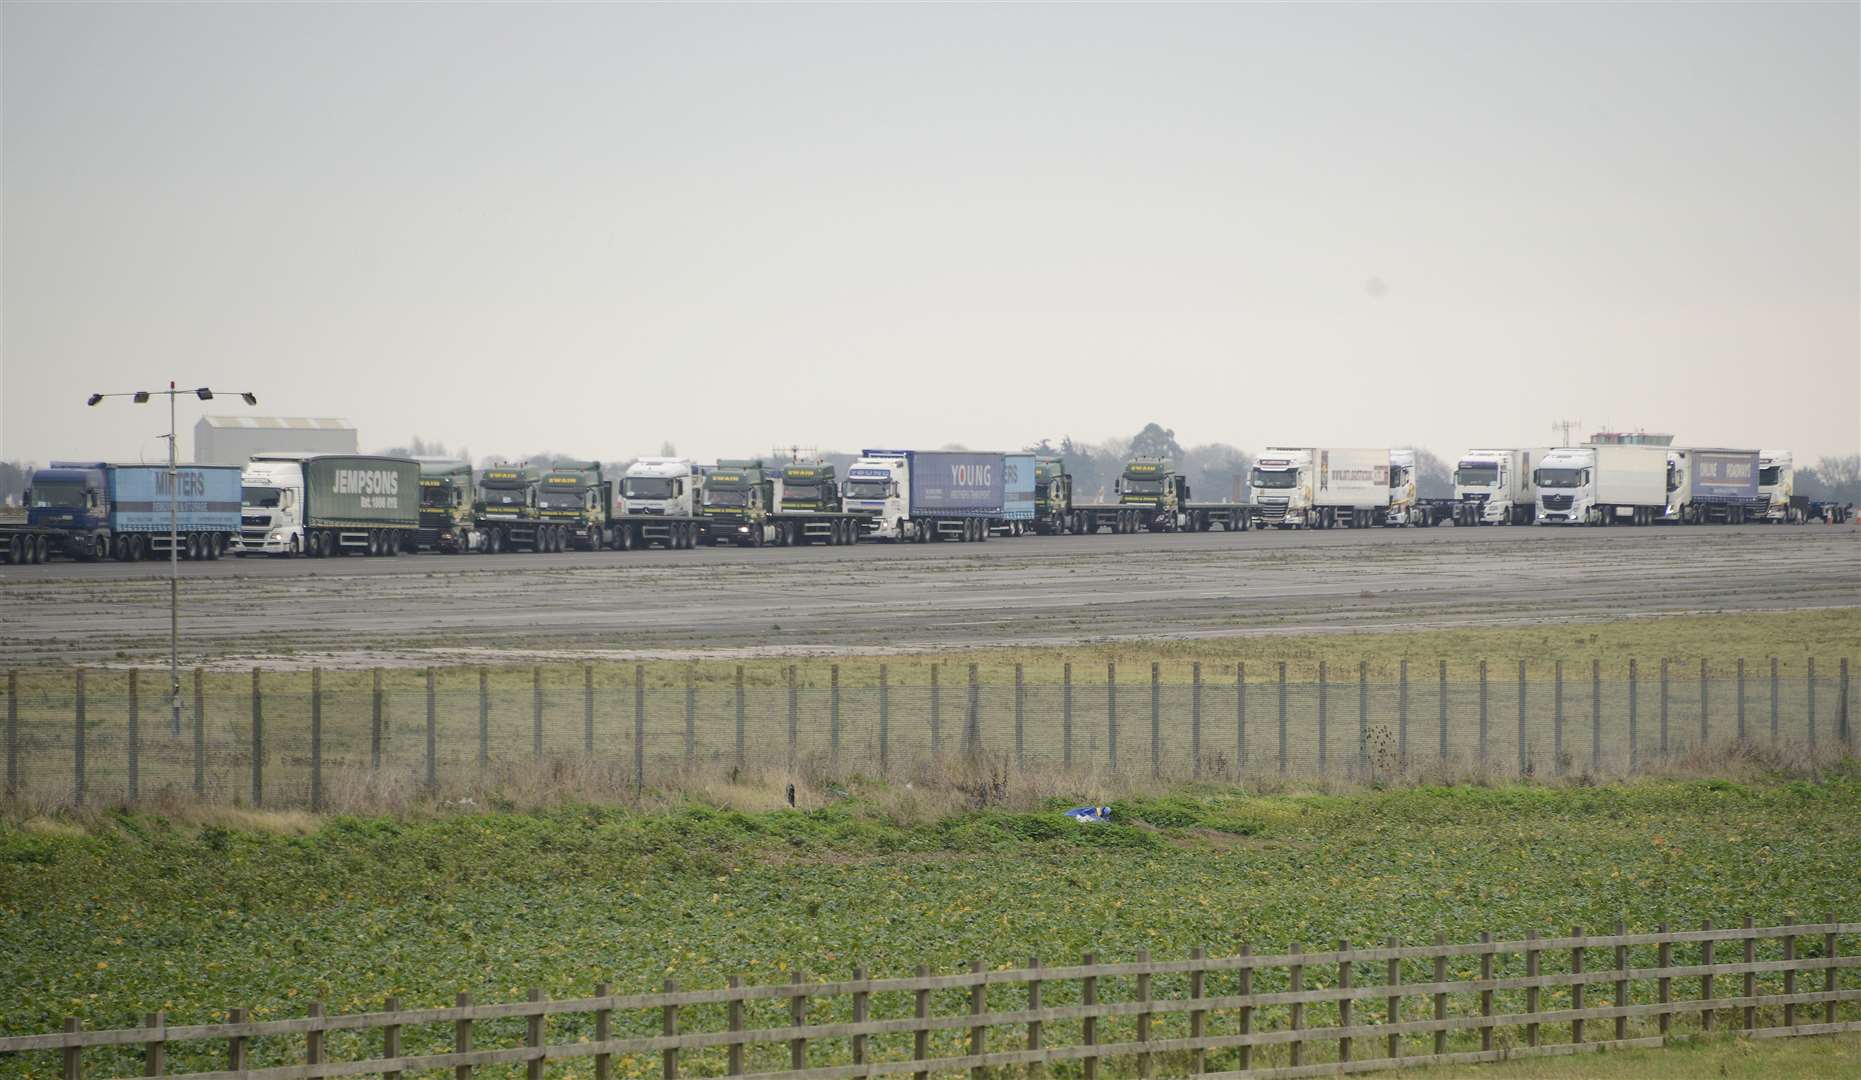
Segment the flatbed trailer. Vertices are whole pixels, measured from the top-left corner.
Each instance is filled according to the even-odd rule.
[[[1413,519],[1408,523],[1417,526],[1436,526],[1446,522],[1459,522],[1462,511],[1460,502],[1451,498],[1422,498],[1416,500],[1412,508]]]
[[[767,514],[767,520],[774,530],[773,543],[777,546],[800,546],[818,542],[829,545],[851,544],[857,542],[866,515],[848,512],[817,510],[779,510]]]
[[[38,564],[48,562],[54,553],[60,550],[60,534],[58,530],[16,523],[0,523],[0,562],[16,565]]]
[[[1115,535],[1142,532],[1206,532],[1217,526],[1226,531],[1244,531],[1250,527],[1249,515],[1252,509],[1247,503],[1187,503],[1179,505],[1175,513],[1149,505],[1114,504],[1073,504],[1070,532],[1091,534],[1105,528]]]
[[[631,550],[647,548],[656,544],[669,550],[696,549],[703,536],[704,520],[692,515],[624,514],[611,516],[608,530],[613,550]]]

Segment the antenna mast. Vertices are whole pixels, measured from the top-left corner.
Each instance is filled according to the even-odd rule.
[[[1579,419],[1575,420],[1566,419],[1552,422],[1551,428],[1556,431],[1561,431],[1561,439],[1560,446],[1570,446],[1574,445],[1570,440],[1570,433],[1573,428],[1580,430],[1583,422]]]

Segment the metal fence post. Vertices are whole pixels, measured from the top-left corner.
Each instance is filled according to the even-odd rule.
[[[1747,736],[1745,697],[1746,668],[1745,659],[1741,657],[1737,660],[1736,681],[1736,729],[1737,739],[1741,742],[1745,741]]]
[[[788,665],[786,669],[787,704],[787,763],[790,770],[795,767],[798,751],[798,704],[797,673],[795,665]]]
[[[1700,714],[1699,718],[1700,730],[1700,745],[1702,749],[1710,743],[1709,708],[1708,662],[1703,656],[1700,661]]]
[[[1854,732],[1850,717],[1849,676],[1849,659],[1845,657],[1840,660],[1840,675],[1838,705],[1838,723],[1840,739],[1845,746],[1854,741]]]
[[[1320,776],[1326,775],[1328,764],[1328,683],[1327,662],[1321,659],[1318,664],[1317,687],[1318,701],[1317,754],[1317,769]]]
[[[841,749],[840,680],[839,664],[832,664],[830,668],[830,766],[836,770],[839,765]]]
[[[1638,770],[1639,763],[1638,746],[1638,661],[1632,657],[1629,661],[1627,694],[1628,700],[1628,748],[1629,770],[1631,774]]]
[[[1409,751],[1409,692],[1408,659],[1399,660],[1398,685],[1398,760],[1405,768]]]
[[[375,668],[372,672],[370,747],[371,770],[380,770],[383,738],[383,689],[382,685],[383,675],[381,668]]]
[[[1553,774],[1561,777],[1564,773],[1564,727],[1563,660],[1557,660],[1554,667],[1553,763]]]
[[[311,759],[310,768],[310,800],[312,813],[319,813],[322,809],[322,720],[321,668],[313,667],[311,671],[310,728]]]
[[[544,711],[542,677],[542,670],[540,666],[534,666],[532,670],[533,674],[532,698],[533,726],[533,757],[540,760],[544,754]]]
[[[425,782],[429,792],[437,788],[437,733],[436,678],[435,669],[429,666],[425,672],[425,743],[424,748]]]
[[[1592,776],[1600,772],[1601,746],[1602,738],[1600,660],[1592,659],[1592,689],[1591,698],[1592,710],[1591,769]]]
[[[933,663],[930,667],[930,747],[933,760],[940,760],[942,751],[941,736],[940,665]]]
[[[15,796],[19,790],[18,751],[18,676],[16,671],[9,671],[7,681],[6,744],[6,795]]]
[[[1659,707],[1659,756],[1663,761],[1669,756],[1669,705],[1670,701],[1669,688],[1669,660],[1664,657],[1660,660]]]
[[[138,670],[131,668],[127,674],[128,712],[128,801],[132,804],[137,803],[139,796],[139,725]]]
[[[1192,776],[1199,778],[1202,771],[1202,685],[1201,662],[1192,662],[1191,740]]]
[[[1518,665],[1518,775],[1523,776],[1530,775],[1532,770],[1528,746],[1527,717],[1527,678],[1526,661],[1520,658]]]
[[[1815,660],[1813,656],[1806,659],[1806,707],[1807,743],[1812,756],[1817,747],[1816,686]]]
[[[696,701],[696,675],[695,664],[688,664],[686,670],[685,722],[685,764],[689,770],[695,763],[696,750],[695,727]]]
[[[204,692],[204,672],[198,666],[194,671],[195,714],[194,739],[194,789],[197,796],[205,797],[205,760],[206,754]]]
[[[739,771],[746,766],[746,729],[745,674],[743,664],[735,667],[734,687],[735,695],[735,766]]]
[[[966,755],[973,759],[981,756],[982,750],[979,685],[978,680],[978,664],[972,663],[967,667],[968,686],[965,733]]]
[[[1479,667],[1478,730],[1477,737],[1477,763],[1483,771],[1487,763],[1488,735],[1488,703],[1487,660],[1481,659]]]
[[[1770,659],[1770,736],[1773,744],[1777,742],[1779,738],[1779,659],[1773,655]]]
[[[1357,758],[1357,772],[1360,777],[1368,775],[1369,771],[1368,736],[1368,702],[1367,661],[1359,660],[1359,752]]]
[[[592,758],[594,754],[594,690],[593,669],[591,664],[584,664],[583,702],[584,710],[584,757]]]
[[[1445,766],[1449,752],[1449,710],[1447,661],[1441,659],[1438,663],[1438,705],[1439,709],[1438,762]]]
[[[643,793],[645,765],[645,701],[644,668],[643,664],[636,664],[634,671],[634,695],[635,711],[634,738],[634,782],[636,794]]]
[[[1151,715],[1151,758],[1153,779],[1161,776],[1162,739],[1160,717],[1160,664],[1154,660],[1151,665],[1150,695]]]
[[[1015,688],[1014,713],[1015,761],[1017,769],[1025,767],[1024,695],[1024,686],[1023,665],[1017,662],[1014,667]]]
[[[478,671],[479,706],[478,751],[478,764],[481,769],[488,767],[489,761],[489,704],[488,671],[482,667]]]
[[[1236,761],[1235,774],[1238,779],[1244,771],[1247,763],[1246,742],[1246,683],[1244,662],[1236,662]]]
[[[1072,665],[1070,661],[1063,664],[1062,715],[1063,767],[1069,770],[1073,767],[1073,718]]]
[[[251,754],[251,801],[255,808],[263,805],[263,722],[261,676],[259,667],[252,668],[251,726],[250,750]]]
[[[1289,768],[1287,699],[1287,669],[1285,661],[1279,661],[1278,666],[1278,771],[1281,776],[1287,775]]]
[[[880,663],[878,672],[879,770],[881,776],[889,775],[889,697],[888,664]]]
[[[1117,714],[1116,661],[1107,661],[1107,690],[1108,712],[1107,721],[1108,743],[1108,768],[1115,773],[1117,769],[1118,731]]]
[[[82,806],[86,792],[86,673],[82,668],[75,670],[74,751],[74,779],[73,800],[75,805]]]

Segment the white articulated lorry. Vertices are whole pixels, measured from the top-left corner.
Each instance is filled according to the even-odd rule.
[[[849,467],[842,501],[847,512],[860,515],[863,534],[876,539],[917,542],[946,540],[985,541],[995,523],[1004,519],[1006,458],[1003,454],[962,451],[867,450]]]
[[[1257,455],[1250,479],[1253,527],[1324,528],[1342,525],[1359,528],[1385,524],[1391,500],[1390,475],[1392,458],[1390,448],[1268,448]]]
[[[373,455],[297,452],[256,454],[244,468],[239,554],[258,553],[325,557],[353,552],[376,556],[393,556],[412,543],[419,525],[421,465],[412,459]]]
[[[1460,457],[1454,477],[1455,520],[1457,525],[1504,524],[1531,524],[1537,516],[1537,492],[1534,476],[1535,468],[1549,452],[1549,448],[1469,449]]]
[[[1593,444],[1549,450],[1535,471],[1534,481],[1538,491],[1536,520],[1538,525],[1601,524],[1653,524],[1666,509],[1667,447],[1659,445]]]
[[[1794,471],[1792,450],[1760,450],[1759,463],[1759,491],[1766,505],[1760,519],[1772,523],[1799,523],[1806,519],[1806,503],[1799,503],[1793,497]]]

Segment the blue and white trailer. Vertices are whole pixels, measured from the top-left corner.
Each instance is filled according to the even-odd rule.
[[[240,531],[241,470],[235,466],[189,464],[176,466],[171,478],[169,466],[57,461],[33,474],[28,501],[28,524],[51,533],[56,551],[76,559],[132,561],[168,553],[172,527],[182,559],[218,559]]]
[[[1720,523],[1735,524],[1759,520],[1768,507],[1769,499],[1760,489],[1759,450],[1688,448],[1670,447],[1667,452],[1667,504],[1660,521],[1681,524]]]
[[[1030,530],[1036,517],[1036,489],[1037,463],[1034,455],[1026,453],[1003,454],[1003,508],[1001,516],[993,522],[991,530],[995,535],[1018,536]]]
[[[843,501],[846,511],[860,515],[865,536],[911,543],[943,540],[984,541],[1005,512],[1005,454],[964,451],[928,451],[868,449],[848,469]],[[1027,509],[1031,521],[1032,458],[1026,467],[1030,496]]]

